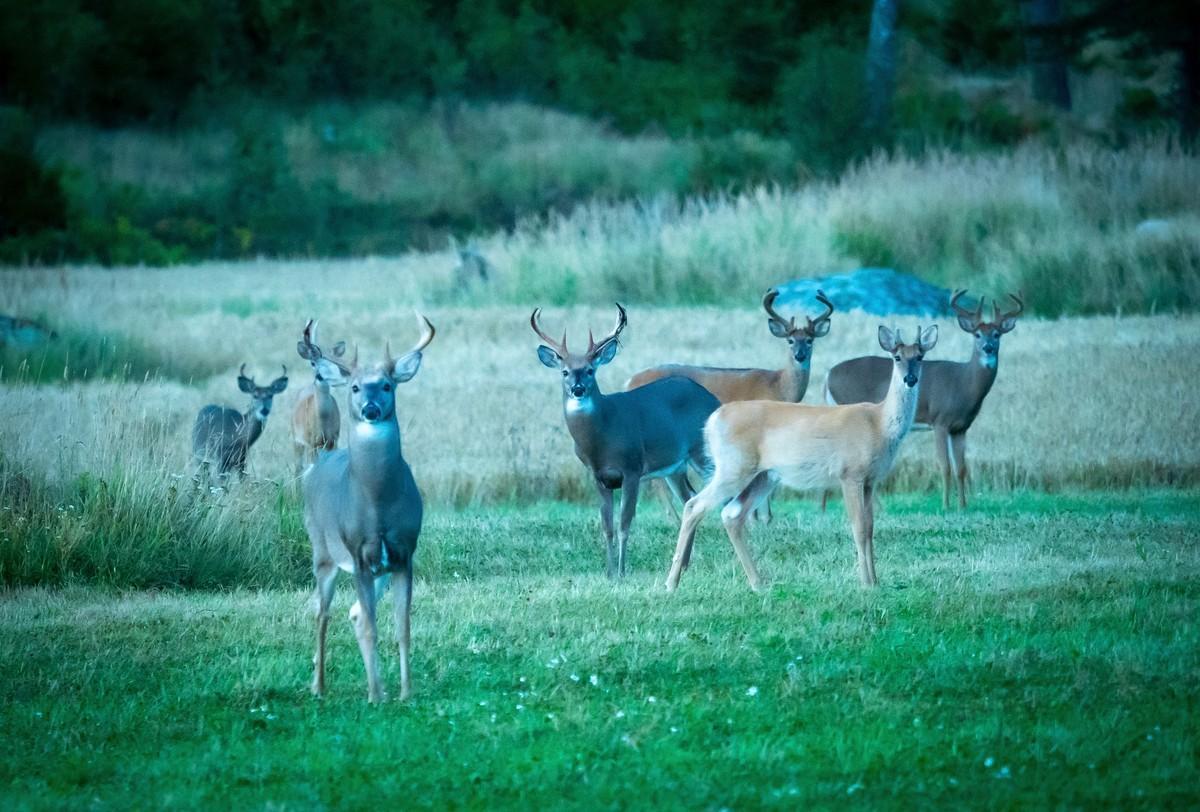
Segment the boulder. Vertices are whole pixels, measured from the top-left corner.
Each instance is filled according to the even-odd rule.
[[[22,318],[4,315],[0,315],[0,346],[25,347],[34,347],[58,337],[56,332],[34,321]]]
[[[913,275],[887,268],[861,268],[853,271],[819,277],[799,279],[779,284],[780,295],[776,301],[776,308],[807,312],[815,307],[815,297],[818,289],[823,290],[839,311],[859,309],[867,313],[880,316],[902,315],[924,317],[943,317],[951,315],[949,304],[950,290],[928,283]],[[963,306],[973,306],[973,300],[969,303],[964,299]]]

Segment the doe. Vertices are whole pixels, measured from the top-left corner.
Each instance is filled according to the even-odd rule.
[[[286,367],[282,368],[284,374],[265,387],[258,386],[253,379],[246,376],[244,363],[240,368],[237,380],[239,389],[252,397],[251,407],[244,413],[211,403],[200,410],[193,425],[192,440],[193,455],[198,467],[197,478],[211,482],[212,468],[216,469],[220,482],[225,482],[230,472],[235,471],[244,478],[247,451],[261,436],[272,407],[273,397],[286,389],[288,382]]]

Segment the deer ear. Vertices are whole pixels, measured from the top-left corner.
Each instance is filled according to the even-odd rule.
[[[310,349],[310,345],[303,341],[297,341],[297,351],[299,356],[305,360],[312,362],[316,360],[314,352]]]
[[[1014,329],[1016,325],[1016,317],[1008,317],[1002,321],[999,327],[1001,334],[1006,333]]]
[[[956,318],[961,329],[969,333],[975,333],[977,326],[972,319],[961,315]]]
[[[395,360],[392,365],[392,376],[396,383],[404,383],[412,379],[418,371],[420,367],[422,359],[422,353],[419,351],[415,352],[411,352]]]
[[[821,320],[812,326],[811,333],[814,338],[824,337],[830,331],[830,321],[826,320]]]
[[[332,354],[336,357],[340,357],[344,355],[346,350],[346,341],[340,341],[332,348]]]
[[[619,348],[618,342],[615,338],[608,342],[597,352],[593,355],[593,364],[596,366],[601,366],[612,361],[616,354]]]
[[[540,345],[537,350],[538,357],[543,365],[550,368],[558,368],[561,364],[561,358],[554,350],[549,347],[544,345]]]
[[[255,385],[252,379],[248,378],[243,375],[238,375],[238,386],[241,392],[249,394],[253,393],[257,387]]]
[[[773,336],[780,338],[787,338],[790,332],[789,326],[780,322],[773,318],[769,318],[768,323],[769,329]]]
[[[270,389],[273,394],[278,394],[286,390],[288,383],[288,378],[285,376],[281,376],[271,383]]]
[[[881,324],[878,329],[878,337],[879,343],[882,349],[890,355],[895,351],[897,344],[897,339],[893,331]]]
[[[927,353],[935,347],[938,339],[938,330],[937,325],[932,325],[919,334],[918,343],[923,353]]]

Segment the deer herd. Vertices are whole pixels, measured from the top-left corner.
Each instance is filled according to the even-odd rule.
[[[626,573],[628,541],[642,482],[661,479],[683,508],[666,588],[675,591],[690,559],[697,526],[716,507],[752,590],[764,585],[745,540],[750,515],[770,521],[768,498],[777,486],[822,492],[840,486],[856,549],[859,578],[865,587],[877,584],[873,546],[875,492],[892,467],[905,436],[915,427],[932,430],[943,481],[943,505],[948,509],[955,476],[960,508],[967,504],[966,436],[996,378],[1000,338],[1013,329],[1024,305],[1020,295],[1009,294],[1016,308],[1002,312],[994,302],[992,319],[984,321],[982,297],[973,311],[961,305],[966,290],[955,291],[949,303],[960,327],[975,338],[971,356],[964,362],[925,359],[938,343],[938,327],[919,328],[908,342],[899,329],[878,328],[878,344],[887,357],[865,356],[835,364],[824,381],[824,405],[805,405],[815,341],[829,333],[834,304],[818,290],[821,313],[800,323],[775,311],[779,290],[769,289],[762,302],[771,334],[788,342],[788,356],[780,369],[744,369],[668,364],[645,369],[628,379],[623,391],[602,393],[596,372],[615,358],[629,317],[619,303],[614,327],[598,341],[589,330],[586,350],[570,351],[565,333],[556,341],[542,328],[540,307],[529,317],[541,363],[560,372],[563,414],[578,457],[596,487],[610,578]],[[294,403],[291,428],[316,585],[316,645],[312,692],[324,693],[327,626],[338,570],[352,577],[357,595],[350,615],[367,674],[369,701],[383,700],[377,657],[376,609],[393,576],[397,583],[394,608],[403,700],[411,691],[409,659],[413,559],[422,522],[423,501],[403,452],[394,389],[414,378],[436,330],[427,318],[417,313],[420,338],[408,352],[394,357],[388,347],[376,363],[360,362],[357,348],[347,364],[344,341],[323,350],[311,319],[303,329],[296,351],[312,368],[313,378]],[[244,476],[247,451],[261,435],[275,396],[287,388],[286,372],[264,388],[246,376],[244,364],[238,374],[238,388],[253,400],[247,413],[209,404],[197,414],[192,436],[198,480],[215,476],[222,484],[234,470]],[[342,419],[332,389],[346,387],[347,431],[341,449]],[[621,490],[619,516],[614,527],[614,491]],[[704,483],[694,491],[691,473]]]

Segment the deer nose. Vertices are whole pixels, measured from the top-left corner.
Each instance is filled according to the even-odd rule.
[[[579,384],[574,384],[571,389],[572,395],[578,398],[583,396],[586,392],[586,388]]]
[[[904,381],[909,388],[913,387],[917,384],[918,380],[917,376],[911,373],[910,373],[905,376]]]
[[[379,419],[381,415],[381,410],[375,403],[367,403],[362,409],[361,413],[363,418],[368,421],[374,421]]]

